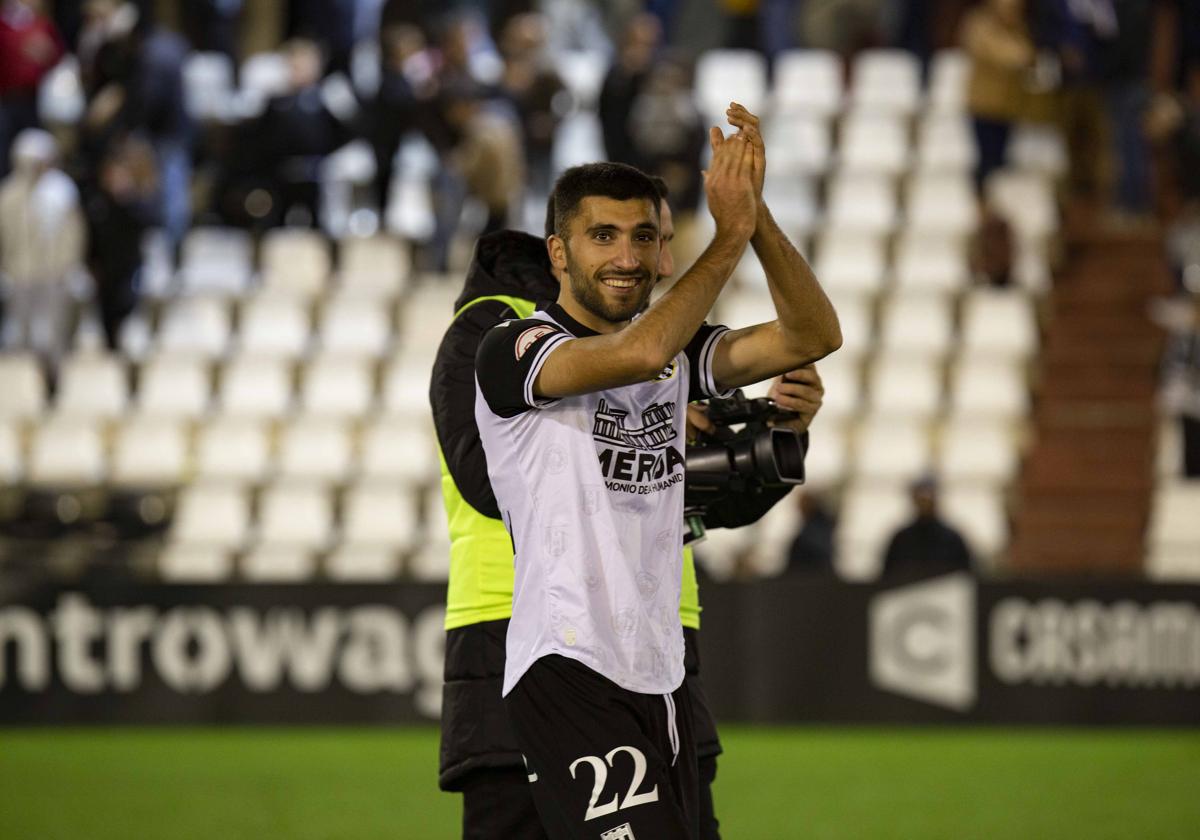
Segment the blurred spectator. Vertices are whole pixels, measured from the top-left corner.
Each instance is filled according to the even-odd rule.
[[[89,0],[85,8],[87,22],[81,38],[81,56],[88,56],[83,67],[89,102],[84,127],[93,167],[113,139],[135,132],[150,142],[157,160],[161,222],[172,246],[178,247],[191,221],[191,150],[194,128],[185,106],[182,68],[190,48],[180,36],[155,25],[132,4],[111,0]]]
[[[191,0],[180,5],[182,31],[194,49],[204,52],[219,52],[236,60],[239,54],[238,41],[238,27],[244,4],[243,0]]]
[[[380,84],[374,100],[365,110],[368,134],[376,161],[375,190],[380,209],[386,211],[389,201],[396,153],[405,135],[422,127],[425,113],[428,109],[433,85],[431,63],[427,59],[425,38],[420,28],[409,24],[399,23],[387,26],[381,33],[381,65]]]
[[[484,104],[482,91],[475,86],[449,88],[445,93],[443,101],[447,122],[459,139],[447,158],[448,165],[465,186],[467,193],[481,201],[487,209],[487,219],[481,235],[508,227],[510,212],[519,207],[522,187],[524,183],[524,159],[518,130],[513,120],[499,110]]]
[[[1167,409],[1178,416],[1181,427],[1183,446],[1183,475],[1188,478],[1200,478],[1200,287],[1190,295],[1191,312],[1188,325],[1175,331],[1171,337],[1165,364],[1165,393]]]
[[[940,518],[938,512],[938,488],[935,478],[926,475],[911,485],[911,496],[917,515],[911,523],[901,528],[891,539],[885,553],[882,574],[884,578],[893,579],[925,577],[956,571],[972,572],[972,561],[964,539],[955,529]]]
[[[656,64],[651,71],[641,92],[633,102],[629,118],[629,132],[635,156],[645,170],[663,178],[671,195],[675,197],[675,208],[686,211],[693,210],[698,206],[701,188],[701,161],[707,137],[702,117],[694,99],[690,69],[682,60],[666,59]]]
[[[977,188],[981,190],[989,174],[1004,165],[1009,140],[1013,126],[1020,117],[1025,98],[1027,75],[1033,67],[1035,52],[1026,22],[1023,0],[987,0],[964,17],[961,39],[963,47],[972,60],[967,99],[978,151],[975,179]]]
[[[500,46],[505,65],[501,83],[502,91],[512,102],[520,121],[527,168],[531,190],[540,196],[549,195],[552,179],[552,151],[555,134],[563,118],[571,108],[571,95],[545,54],[546,22],[542,15],[532,13],[511,16],[501,35]]]
[[[88,264],[94,279],[96,297],[107,347],[114,352],[119,348],[121,325],[137,306],[139,277],[142,266],[141,240],[148,229],[160,223],[156,173],[152,148],[144,141],[131,137],[114,142],[100,162],[96,187],[87,195],[86,210],[89,228]]]
[[[38,129],[25,129],[13,144],[13,171],[0,185],[0,277],[6,302],[5,345],[23,347],[37,353],[50,371],[67,348],[71,297],[70,278],[83,264],[86,230],[76,183],[56,167],[59,147],[51,135]]]
[[[821,576],[832,576],[834,572],[833,565],[834,539],[836,520],[827,501],[819,494],[805,487],[798,495],[797,503],[801,513],[802,525],[790,547],[785,574],[790,575]]]
[[[261,115],[241,128],[242,142],[237,145],[238,159],[232,162],[246,195],[245,205],[251,216],[267,227],[289,223],[289,213],[300,211],[307,225],[316,226],[320,218],[319,179],[322,163],[327,156],[351,139],[351,131],[326,107],[320,85],[323,61],[319,46],[311,40],[293,39],[282,47],[289,69],[289,86],[285,93],[270,99]]]
[[[44,14],[40,0],[0,0],[0,178],[9,171],[9,149],[14,139],[21,131],[38,126],[37,103],[38,87],[44,76],[64,55],[64,45],[52,20]]]
[[[844,56],[850,56],[864,49],[879,46],[882,41],[882,30],[887,3],[882,0],[805,0],[800,4],[801,42],[805,47],[832,50]]]
[[[1005,218],[986,206],[981,215],[979,227],[972,238],[969,256],[972,274],[979,284],[1002,288],[1011,285],[1015,251],[1015,243],[1011,226]]]
[[[645,84],[653,64],[661,33],[659,20],[650,14],[640,14],[630,20],[620,40],[618,53],[603,83],[599,98],[598,109],[606,153],[608,160],[642,167],[631,135],[630,116],[632,105]]]
[[[292,0],[287,6],[286,34],[290,40],[300,38],[316,41],[321,47],[327,61],[323,70],[349,72],[351,55],[358,32],[367,27],[359,22],[359,18],[368,16],[376,3],[361,0]],[[375,8],[374,19],[377,25],[379,11]]]

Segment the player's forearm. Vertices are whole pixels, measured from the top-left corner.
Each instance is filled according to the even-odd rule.
[[[747,238],[743,233],[718,231],[712,242],[679,281],[627,328],[628,337],[640,353],[653,360],[652,366],[660,371],[685,347],[700,327],[741,257],[747,244]]]
[[[795,351],[798,363],[810,361],[833,352],[841,346],[842,338],[836,311],[821,287],[808,263],[778,226],[765,203],[760,202],[755,233],[751,241],[753,248],[764,270],[778,317],[778,323],[782,337]]]

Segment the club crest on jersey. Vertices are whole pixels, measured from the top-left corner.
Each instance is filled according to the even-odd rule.
[[[675,375],[678,365],[673,359],[655,378],[655,381],[665,381],[670,379]]]
[[[636,840],[629,822],[612,829],[604,832],[600,835],[600,840]]]
[[[515,357],[519,361],[532,345],[539,339],[557,330],[552,326],[544,325],[527,328],[517,338],[515,344]]]
[[[643,424],[640,428],[626,429],[625,420],[630,412],[612,407],[602,398],[594,415],[593,437],[598,441],[618,446],[626,446],[638,449],[658,449],[678,436],[674,426],[675,406],[671,403],[655,403],[643,410],[641,417]]]

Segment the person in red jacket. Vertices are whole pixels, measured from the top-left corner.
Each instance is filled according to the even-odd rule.
[[[54,23],[43,12],[41,0],[0,0],[0,177],[9,172],[9,152],[12,141],[23,129],[38,127],[37,94],[41,81],[63,56],[65,48]]]

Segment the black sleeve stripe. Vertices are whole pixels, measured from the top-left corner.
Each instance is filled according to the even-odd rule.
[[[572,338],[568,333],[558,333],[545,340],[537,351],[526,375],[524,385],[524,398],[527,405],[536,408],[544,407],[553,404],[558,398],[549,398],[539,399],[534,392],[535,381],[551,351]]]

